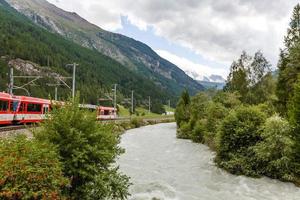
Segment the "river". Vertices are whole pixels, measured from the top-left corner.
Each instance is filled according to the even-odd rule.
[[[133,184],[130,189],[132,196],[128,199],[135,200],[296,200],[300,200],[300,189],[289,183],[285,183],[267,178],[254,179],[242,176],[234,176],[216,167],[213,162],[214,154],[209,148],[204,145],[193,143],[187,140],[182,140],[176,139],[176,125],[173,123],[150,126],[129,130],[122,136],[121,145],[126,151],[118,161],[121,171],[131,177],[131,181]]]

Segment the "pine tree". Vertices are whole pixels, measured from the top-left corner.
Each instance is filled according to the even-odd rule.
[[[281,49],[280,52],[280,58],[278,64],[278,78],[277,83],[276,94],[278,99],[277,104],[277,109],[279,112],[280,113],[284,115],[286,112],[286,104],[288,100],[288,96],[286,94],[287,82],[285,74],[285,69],[287,68],[288,60],[287,56],[287,52]]]
[[[190,98],[189,94],[187,90],[184,90],[181,95],[180,99],[176,107],[175,116],[176,122],[178,127],[180,127],[181,123],[184,122],[188,122],[190,117],[189,106],[191,101]]]
[[[295,154],[295,163],[298,163],[298,168],[300,171],[300,79],[298,79],[298,80],[294,87],[294,94],[292,98],[288,107],[289,108],[288,110],[289,120],[291,124],[295,127],[293,133],[293,138],[295,141],[294,156]]]
[[[289,26],[287,33],[287,36],[285,36],[285,40],[284,38],[286,48],[289,49],[293,48],[299,41],[300,35],[300,4],[297,4],[294,8],[290,24],[290,28]]]
[[[282,115],[286,114],[287,107],[287,103],[290,97],[290,94],[293,94],[293,86],[297,79],[297,77],[300,71],[297,66],[299,62],[297,61],[299,56],[300,56],[298,52],[300,39],[300,6],[298,3],[294,8],[289,27],[287,31],[287,34],[284,40],[285,44],[285,49],[280,51],[280,57],[278,67],[279,72],[278,81],[276,93],[278,98],[278,110]]]

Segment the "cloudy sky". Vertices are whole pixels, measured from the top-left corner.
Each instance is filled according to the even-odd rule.
[[[283,40],[293,8],[297,2],[296,0],[83,0],[47,0],[65,10],[76,12],[89,21],[107,30],[120,33],[144,42],[153,48],[157,53],[185,70],[197,72],[202,75],[218,74],[226,78],[231,62],[238,57],[243,50],[253,54],[256,50],[261,50],[272,64],[275,66],[277,62],[279,49],[282,45]]]

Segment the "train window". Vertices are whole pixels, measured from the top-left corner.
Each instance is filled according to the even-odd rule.
[[[104,110],[104,115],[110,115],[110,114],[109,110]]]
[[[26,111],[25,107],[25,103],[21,103],[19,110],[19,112],[22,112]]]
[[[19,102],[20,101],[14,101],[13,100],[12,105],[11,107],[14,112],[16,112],[18,108]]]
[[[8,104],[9,106],[8,101],[0,100],[0,111],[7,111],[8,109]]]
[[[43,114],[47,114],[49,112],[49,108],[48,107],[44,107],[43,110]]]
[[[42,105],[40,104],[34,104],[30,103],[28,104],[27,105],[27,111],[30,112],[41,112],[42,110]]]

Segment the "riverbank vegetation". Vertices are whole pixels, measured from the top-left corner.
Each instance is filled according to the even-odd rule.
[[[0,199],[112,199],[125,199],[129,196],[128,189],[130,185],[129,177],[119,172],[118,167],[114,164],[117,157],[125,151],[118,146],[120,139],[120,135],[126,130],[143,126],[161,123],[174,122],[174,117],[164,117],[148,119],[144,119],[140,117],[133,118],[129,121],[105,123],[100,123],[95,120],[95,113],[89,111],[81,110],[78,105],[78,101],[66,103],[64,107],[53,110],[48,120],[42,123],[41,127],[35,130],[33,135],[29,138],[23,135],[18,135],[13,137],[0,139]]]
[[[0,198],[3,199],[126,199],[128,195],[129,178],[119,172],[118,168],[115,164],[116,158],[125,151],[118,146],[120,139],[120,134],[115,130],[113,125],[98,123],[95,119],[95,114],[88,111],[79,110],[78,101],[74,103],[67,103],[64,107],[54,110],[49,117],[34,134],[34,138],[30,139],[22,137],[0,140]]]
[[[212,149],[216,151],[215,163],[219,166],[234,174],[256,177],[265,176],[295,183],[300,185],[300,67],[300,37],[300,6],[296,5],[285,41],[285,48],[281,50],[277,71],[273,72],[269,63],[260,51],[251,56],[245,52],[241,54],[240,58],[232,63],[224,91],[210,91],[200,93],[193,97],[189,96],[188,92],[184,91],[177,105],[175,116],[178,128],[177,138],[189,139],[206,144]]]

